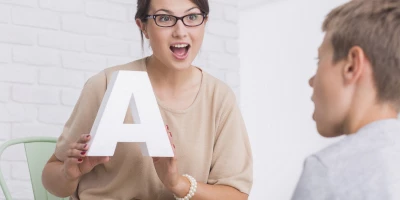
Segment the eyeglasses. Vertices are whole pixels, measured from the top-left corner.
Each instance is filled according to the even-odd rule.
[[[195,27],[201,25],[204,21],[207,16],[207,15],[203,13],[201,14],[191,14],[180,17],[175,16],[171,15],[162,14],[154,15],[149,15],[144,19],[148,19],[153,18],[156,24],[157,25],[161,27],[171,27],[175,25],[178,21],[179,20],[181,20],[185,26],[191,27]]]

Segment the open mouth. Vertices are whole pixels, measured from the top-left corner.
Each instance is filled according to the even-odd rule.
[[[176,58],[180,60],[184,59],[188,56],[189,48],[190,50],[190,45],[188,44],[174,44],[176,45],[171,45],[170,48],[173,54]]]

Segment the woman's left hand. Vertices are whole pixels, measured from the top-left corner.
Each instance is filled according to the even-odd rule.
[[[190,186],[190,182],[178,173],[177,162],[178,162],[176,158],[177,157],[153,157],[153,160],[155,168],[159,178],[167,189],[173,193],[177,195],[180,195],[181,193],[185,193],[184,191],[185,189],[189,190]],[[167,130],[169,139],[175,156],[175,146],[173,143],[172,137],[172,133],[168,131],[168,127],[167,125]]]

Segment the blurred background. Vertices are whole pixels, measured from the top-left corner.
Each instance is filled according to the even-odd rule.
[[[262,0],[243,0],[240,9],[240,18],[239,22],[240,34],[239,44],[241,65],[240,70],[241,106],[248,130],[253,150],[254,162],[254,185],[250,200],[286,200],[290,199],[302,170],[304,159],[311,154],[340,139],[340,138],[328,139],[322,138],[317,132],[312,116],[314,107],[311,100],[312,90],[308,84],[309,78],[316,72],[317,66],[318,48],[324,36],[321,29],[325,17],[331,9],[348,1],[346,0],[274,0],[268,1]]]
[[[316,70],[317,49],[323,38],[321,26],[325,16],[330,10],[348,0],[210,0],[211,13],[203,46],[195,64],[228,84],[234,91],[241,107],[251,141],[254,159],[254,184],[250,199],[255,200],[267,199],[286,200],[290,198],[302,169],[304,158],[341,138],[325,139],[319,136],[311,117],[314,106],[310,100],[312,91],[308,84],[308,80]],[[142,52],[139,32],[134,21],[137,0],[0,0],[0,144],[10,139],[31,136],[47,136],[58,137],[76,102],[85,81],[91,76],[105,68],[135,60],[152,53],[147,44]],[[14,146],[6,151],[1,157],[0,165],[15,200],[32,200],[33,195],[23,146]],[[0,190],[0,200],[5,199]]]

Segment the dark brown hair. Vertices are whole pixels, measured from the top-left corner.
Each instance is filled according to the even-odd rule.
[[[334,57],[333,62],[339,61],[347,57],[350,49],[355,46],[362,48],[372,65],[373,69],[374,79],[379,101],[393,103],[400,110],[400,0],[353,0],[335,9],[328,14],[323,24],[323,31],[329,31],[331,34],[331,41],[334,51]]]
[[[143,22],[146,22],[146,17],[149,13],[150,5],[151,0],[138,0],[137,3],[137,11],[135,17],[135,19],[139,19]],[[208,0],[191,0],[192,2],[198,6],[201,12],[206,14],[208,15],[210,10]],[[141,34],[142,46],[143,49],[143,32],[140,29]]]

